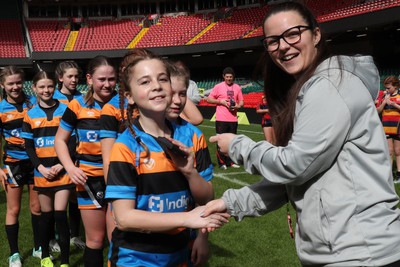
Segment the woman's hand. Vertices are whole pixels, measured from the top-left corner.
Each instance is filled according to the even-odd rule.
[[[70,178],[73,183],[78,184],[84,185],[85,184],[87,179],[88,179],[85,173],[79,168],[75,166],[71,167],[73,168],[67,169],[67,172]]]
[[[227,208],[225,202],[221,199],[217,199],[209,202],[205,205],[205,209],[203,211],[202,216],[205,217],[209,216],[212,214],[220,214],[220,213],[224,214],[228,214],[227,212]],[[214,231],[216,229],[211,227],[212,228],[203,228],[202,231],[203,233],[208,232]]]
[[[228,155],[229,150],[229,146],[231,142],[236,136],[235,134],[229,133],[224,133],[222,134],[218,134],[214,136],[211,136],[209,140],[212,143],[217,143],[217,144],[219,148],[222,153]]]
[[[188,228],[199,229],[210,229],[214,230],[221,227],[226,223],[228,222],[228,217],[229,219],[230,215],[226,213],[217,213],[211,214],[208,216],[203,216],[205,206],[199,206],[194,209],[186,214],[187,216],[186,220],[184,222],[184,226]]]

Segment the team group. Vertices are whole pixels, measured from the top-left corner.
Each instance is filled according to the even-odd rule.
[[[60,251],[60,265],[69,267],[70,241],[80,241],[74,228],[79,227],[80,213],[85,231],[85,244],[77,244],[84,247],[83,260],[85,266],[103,266],[103,249],[106,233],[110,242],[109,253],[110,264],[114,266],[183,264],[189,261],[198,264],[206,262],[208,257],[208,233],[196,233],[194,229],[219,226],[228,218],[227,214],[215,215],[200,219],[200,211],[196,206],[205,204],[213,198],[214,194],[211,182],[213,167],[205,138],[201,131],[192,124],[200,124],[203,118],[196,106],[187,97],[190,71],[180,62],[168,62],[144,49],[133,49],[126,54],[121,63],[118,73],[109,58],[102,56],[94,57],[88,64],[86,77],[89,90],[84,96],[76,89],[81,70],[74,61],[62,61],[55,70],[57,83],[46,71],[40,71],[34,76],[32,86],[37,98],[29,97],[23,93],[24,72],[15,66],[7,66],[1,71],[0,84],[3,90],[3,99],[0,104],[0,127],[5,140],[3,168],[0,172],[1,181],[7,197],[6,232],[10,249],[9,266],[23,266],[18,246],[19,218],[23,185],[29,185],[29,197],[34,240],[33,256],[41,259],[41,266],[55,266],[50,252],[56,235]],[[76,201],[79,211],[70,211]],[[115,90],[118,80],[120,84],[119,92]],[[181,153],[174,153],[173,146]],[[133,259],[142,261],[134,263]]]

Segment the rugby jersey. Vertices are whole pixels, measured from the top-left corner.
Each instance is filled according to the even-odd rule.
[[[28,109],[32,107],[36,102],[36,99],[33,97],[28,97],[28,98],[32,106],[28,107],[25,101],[21,103],[13,104],[9,103],[5,98],[0,103],[0,127],[1,133],[5,139],[4,152],[3,150],[4,158],[4,163],[14,163],[19,161],[28,159],[29,158],[25,150],[25,140],[21,137],[22,125],[23,119]]]
[[[100,138],[112,138],[116,139],[121,132],[122,127],[121,126],[123,119],[121,114],[120,103],[120,97],[117,93],[109,102],[105,104],[101,111],[100,122],[101,126],[100,131]],[[126,120],[126,111],[129,104],[125,98],[124,104],[124,108],[125,112],[124,117]]]
[[[104,104],[101,102],[95,100],[93,106],[86,105],[83,95],[70,102],[61,119],[60,126],[63,129],[70,132],[76,131],[76,137],[78,144],[76,150],[77,165],[84,171],[87,176],[96,177],[103,177],[103,171],[100,140],[99,136],[100,124],[99,120],[101,108]]]
[[[74,95],[68,95],[64,94],[59,90],[55,90],[54,92],[53,99],[57,99],[58,100],[62,103],[68,105],[71,100],[74,99],[82,95],[78,90],[75,90],[75,91]]]
[[[382,123],[384,128],[385,134],[390,135],[397,135],[398,133],[398,126],[400,119],[400,110],[390,105],[385,105],[385,106],[382,112]],[[397,93],[390,96],[390,100],[400,105],[400,95],[398,91]]]
[[[262,115],[262,119],[263,121],[266,120],[270,120],[271,118],[269,113],[267,112]],[[257,110],[262,109],[267,109],[269,108],[267,104],[259,104]]]
[[[39,105],[37,105],[27,112],[24,118],[21,136],[26,139],[26,145],[29,154],[30,145],[34,146],[34,155],[30,157],[35,168],[34,173],[34,177],[35,187],[39,188],[48,187],[71,187],[72,182],[71,181],[65,170],[62,170],[56,179],[50,180],[45,179],[37,169],[40,164],[48,168],[60,163],[55,150],[54,145],[55,134],[56,134],[61,118],[68,106],[56,100],[56,105],[50,108],[44,108]]]
[[[116,141],[111,152],[106,194],[107,199],[131,199],[136,201],[136,209],[152,212],[184,212],[192,210],[196,204],[191,194],[188,182],[184,175],[177,169],[168,155],[154,137],[144,132],[135,119],[134,128],[138,138],[147,145],[150,152],[150,159],[145,158],[145,150],[132,136],[128,129],[121,134]],[[186,266],[189,260],[190,229],[181,228],[166,232],[158,233],[125,232],[116,228],[113,233],[109,254],[111,266]],[[191,144],[195,139],[193,129],[186,124],[179,125],[172,124],[172,138],[180,141],[186,145]],[[210,181],[212,174],[203,176],[205,180]],[[202,149],[202,146],[192,145],[193,149]],[[199,166],[209,166],[207,162]]]

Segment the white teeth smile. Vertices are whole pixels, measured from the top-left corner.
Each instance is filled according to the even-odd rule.
[[[289,56],[282,57],[283,62],[284,61],[287,61],[292,59],[297,56],[295,55],[287,55]]]

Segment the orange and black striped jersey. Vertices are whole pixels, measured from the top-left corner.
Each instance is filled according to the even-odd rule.
[[[5,98],[0,103],[0,127],[1,133],[5,140],[4,153],[4,163],[11,163],[20,161],[25,160],[29,158],[25,150],[25,144],[24,140],[21,136],[22,125],[23,119],[28,109],[32,107],[36,102],[35,98],[31,97],[29,100],[30,104],[25,101],[21,103],[13,104],[9,103]]]
[[[50,180],[45,179],[41,173],[37,169],[39,165],[43,165],[44,167],[49,168],[60,163],[54,147],[54,140],[61,118],[67,107],[66,105],[61,103],[56,100],[56,105],[50,108],[44,108],[39,105],[37,105],[27,112],[24,118],[21,135],[26,141],[26,149],[35,168],[34,172],[35,182],[35,186],[40,188],[47,187],[56,187],[68,185],[72,183],[65,171],[66,170],[61,171],[59,175],[56,179]]]
[[[88,176],[95,177],[102,177],[103,175],[101,148],[99,135],[100,127],[100,112],[104,104],[95,100],[93,106],[88,106],[85,101],[83,95],[70,102],[61,120],[60,125],[61,128],[72,133],[72,132],[76,131],[76,137],[78,144],[76,150],[76,157],[79,166]]]
[[[66,105],[68,105],[71,100],[74,99],[82,95],[78,90],[75,90],[75,94],[73,95],[67,95],[63,94],[60,90],[55,90],[53,97],[53,99],[57,99],[60,102]]]
[[[101,125],[100,134],[100,138],[112,138],[116,139],[121,132],[122,127],[121,126],[122,121],[123,123],[123,118],[121,114],[120,103],[120,97],[118,93],[107,103],[104,106],[101,111],[100,123]],[[126,119],[126,112],[128,104],[126,98],[124,102],[125,117]]]

